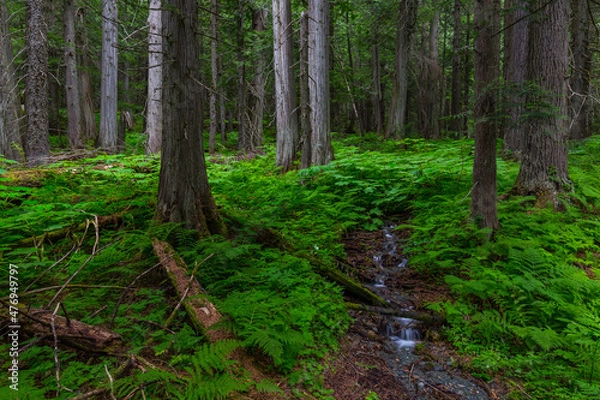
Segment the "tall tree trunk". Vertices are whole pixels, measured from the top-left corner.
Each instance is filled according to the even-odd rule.
[[[162,57],[162,41],[161,0],[149,0],[148,33],[148,78],[146,118],[146,154],[152,154],[157,153],[161,150],[162,138]]]
[[[300,108],[301,112],[300,121],[302,150],[301,165],[301,170],[310,167],[312,154],[311,149],[311,139],[310,106],[308,64],[308,46],[309,42],[308,35],[308,26],[309,16],[307,12],[303,11],[300,18],[300,90],[301,104]]]
[[[526,80],[537,87],[529,91],[527,98],[530,115],[526,121],[525,130],[525,146],[520,170],[515,185],[515,192],[526,195],[536,194],[540,205],[550,201],[558,207],[558,193],[569,189],[571,184],[568,173],[568,155],[567,151],[568,129],[566,98],[566,82],[568,70],[568,28],[569,0],[558,0],[548,3],[543,0],[536,0],[529,4],[532,10],[539,10],[535,19],[530,20],[528,45],[529,51]]]
[[[439,120],[440,116],[439,111],[440,83],[442,76],[442,71],[438,63],[438,55],[439,13],[435,13],[430,22],[429,35],[429,39],[427,48],[422,48],[422,53],[419,59],[419,77],[418,82],[419,90],[417,98],[418,106],[418,114],[417,125],[421,134],[426,138],[435,139],[440,138],[440,133]]]
[[[267,56],[262,48],[264,45],[263,34],[266,30],[266,21],[268,12],[263,6],[253,12],[252,21],[252,28],[257,34],[257,40],[254,44],[259,48],[253,52],[257,57],[254,59],[255,73],[252,85],[251,100],[251,121],[250,125],[252,146],[255,149],[262,146],[263,136],[263,125],[265,102],[265,73]]]
[[[462,107],[463,103],[462,92],[462,70],[463,68],[461,58],[461,30],[462,32],[461,9],[462,5],[461,0],[454,0],[453,22],[454,28],[452,43],[452,65],[451,88],[450,119],[449,129],[453,132],[461,132],[463,127],[463,118],[459,115],[463,112]]]
[[[211,89],[209,97],[209,151],[211,155],[215,153],[216,140],[218,125],[218,112],[217,108],[218,94],[218,80],[219,76],[218,61],[218,11],[218,5],[217,0],[211,0],[211,20],[210,24],[211,28]]]
[[[101,90],[100,113],[100,130],[99,143],[100,147],[110,152],[116,152],[118,145],[118,131],[117,98],[118,62],[117,42],[118,44],[118,21],[117,0],[103,0],[102,25],[102,67]]]
[[[475,143],[473,173],[473,183],[471,207],[471,217],[482,227],[494,229],[498,229],[497,196],[496,153],[497,126],[494,120],[495,106],[497,99],[497,88],[499,73],[499,63],[500,39],[497,33],[500,26],[500,0],[476,0],[474,12],[474,28],[475,32],[474,55],[474,95]]]
[[[9,159],[22,161],[21,151],[23,150],[23,143],[19,120],[19,106],[17,94],[18,89],[16,84],[11,37],[8,21],[8,13],[6,2],[2,1],[0,4],[0,154]]]
[[[82,133],[83,139],[86,144],[95,144],[98,139],[98,132],[96,123],[95,108],[92,93],[92,88],[90,54],[89,46],[85,24],[84,25],[86,10],[83,6],[77,10],[77,25],[76,23],[77,33],[76,38],[79,51],[78,64],[82,67],[78,69],[79,74],[80,98],[82,122]]]
[[[375,123],[375,130],[377,134],[384,134],[384,116],[385,112],[384,108],[382,87],[381,78],[381,64],[379,52],[379,44],[377,40],[378,36],[377,31],[374,29],[372,37],[371,52],[372,83],[372,104]]]
[[[276,132],[276,165],[281,167],[284,173],[292,168],[299,136],[295,77],[293,67],[293,30],[291,20],[291,0],[273,0],[274,63],[275,85]]]
[[[147,154],[152,154],[160,152],[162,143],[162,41],[161,0],[150,0],[149,5],[148,28],[148,62],[147,85],[146,114],[146,143],[145,145]]]
[[[64,7],[64,12],[65,66],[67,112],[68,120],[67,136],[72,148],[83,148],[82,131],[82,119],[81,110],[79,76],[77,62],[75,19],[75,0],[65,0]]]
[[[505,26],[504,37],[504,80],[507,87],[507,94],[504,100],[505,105],[504,112],[508,117],[502,126],[502,131],[504,140],[503,145],[504,149],[514,154],[516,158],[521,158],[524,142],[524,135],[521,117],[524,110],[523,104],[524,100],[522,92],[525,81],[528,52],[527,49],[528,23],[526,18],[527,14],[527,2],[523,0],[506,0],[504,22]]]
[[[400,0],[399,5],[399,15],[396,36],[395,63],[391,102],[388,121],[385,134],[386,138],[400,138],[404,136],[406,121],[408,94],[408,78],[411,44],[415,26],[418,4],[417,0]]]
[[[591,27],[590,6],[587,0],[571,0],[572,7],[571,30],[571,44],[572,64],[570,80],[570,86],[571,92],[569,97],[570,131],[570,138],[575,139],[581,139],[591,136],[591,111],[589,95],[590,90],[591,53],[590,49]]]
[[[312,154],[311,161],[312,165],[325,165],[333,160],[333,148],[331,142],[330,90],[329,67],[330,58],[329,53],[329,37],[328,33],[330,26],[329,0],[309,0],[308,4],[309,20],[309,38],[308,61],[311,131],[311,146]]]
[[[26,37],[27,59],[27,79],[25,79],[25,110],[27,118],[27,127],[25,149],[28,161],[33,164],[37,164],[44,158],[50,156],[49,143],[48,85],[48,55],[47,26],[44,20],[45,6],[45,0],[29,0],[27,8],[27,32]]]
[[[242,0],[238,0],[238,9],[236,17],[237,23],[237,46],[236,50],[237,56],[237,75],[238,79],[237,86],[237,107],[238,129],[238,149],[246,153],[251,153],[254,151],[250,135],[250,130],[248,124],[247,99],[248,93],[246,81],[245,37],[244,26],[245,2]]]
[[[217,212],[215,203],[210,190],[205,165],[201,127],[201,116],[197,108],[200,101],[199,68],[199,53],[197,37],[198,17],[198,2],[183,0],[163,0],[163,14],[162,18],[164,59],[163,70],[164,75],[163,98],[163,137],[159,186],[156,216],[162,222],[184,222],[188,228],[197,230],[202,236],[225,233],[225,227]]]

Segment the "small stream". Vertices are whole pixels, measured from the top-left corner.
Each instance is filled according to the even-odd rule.
[[[401,257],[397,252],[399,244],[399,240],[394,232],[396,225],[388,223],[383,226],[382,231],[385,240],[382,249],[372,258],[378,270],[373,283],[373,288],[375,292],[383,298],[390,301],[390,291],[386,286],[386,280],[395,272],[407,267],[408,261],[407,257]],[[392,317],[386,320],[385,331],[386,336],[400,349],[412,349],[421,340],[421,336],[418,326],[419,322],[409,318]],[[395,262],[390,266],[388,260],[396,260],[400,257],[400,262]]]

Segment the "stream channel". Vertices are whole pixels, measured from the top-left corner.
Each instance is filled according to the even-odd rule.
[[[379,336],[384,336],[386,351],[380,352],[380,356],[384,358],[389,369],[399,380],[406,391],[410,399],[420,400],[429,399],[456,399],[479,400],[489,399],[489,387],[484,387],[485,383],[474,378],[460,369],[449,355],[446,343],[425,340],[424,328],[419,321],[413,319],[389,316],[383,316],[376,330]],[[367,286],[389,303],[392,308],[403,310],[415,310],[416,302],[404,293],[399,283],[406,274],[409,260],[403,255],[395,224],[386,223],[380,231],[384,236],[380,246],[372,257],[376,269],[373,280]]]

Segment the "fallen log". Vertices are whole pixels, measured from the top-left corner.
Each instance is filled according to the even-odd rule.
[[[441,316],[419,311],[380,307],[347,302],[345,304],[348,309],[363,311],[385,315],[395,316],[405,318],[409,318],[418,320],[428,325],[436,325],[445,324],[446,322],[445,318]]]
[[[209,341],[213,343],[221,339],[233,337],[230,333],[223,330],[213,329],[208,329],[223,318],[221,314],[211,302],[207,298],[206,293],[192,274],[191,278],[187,272],[187,265],[169,244],[155,239],[153,242],[153,248],[177,293],[182,299],[183,306],[190,319],[195,330],[199,333],[206,335]]]
[[[359,282],[353,279],[338,269],[315,256],[306,252],[296,250],[293,245],[278,232],[270,228],[256,227],[255,230],[257,234],[257,241],[262,245],[273,248],[277,248],[283,251],[288,252],[298,257],[306,259],[314,268],[318,274],[335,283],[343,287],[347,294],[375,306],[382,306],[388,304],[385,300],[367,288]],[[335,264],[350,267],[348,263],[342,260],[335,258]]]
[[[19,320],[19,324],[20,328],[31,336],[38,336],[53,337],[52,326],[52,318],[56,335],[56,339],[61,343],[73,348],[94,353],[122,353],[124,348],[120,335],[112,331],[100,326],[90,325],[77,320],[71,319],[58,315],[52,316],[53,310],[35,309],[25,311],[25,306],[21,305],[18,308],[19,313],[24,317]]]
[[[93,222],[88,221],[77,224],[74,224],[60,229],[48,232],[35,236],[23,239],[10,245],[13,247],[25,247],[38,246],[44,243],[57,241],[69,236],[74,232],[83,231]],[[110,216],[98,216],[97,219],[98,229],[102,228],[117,227],[123,223],[123,217],[118,215],[112,215]]]

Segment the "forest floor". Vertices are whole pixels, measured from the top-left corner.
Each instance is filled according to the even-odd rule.
[[[326,362],[325,386],[334,391],[333,397],[337,399],[352,400],[370,399],[369,395],[378,394],[372,399],[412,399],[416,400],[435,399],[458,399],[479,400],[504,398],[508,391],[500,379],[496,378],[490,382],[486,382],[468,373],[469,359],[452,349],[452,345],[444,340],[441,326],[430,325],[421,329],[422,341],[413,348],[400,348],[386,334],[386,326],[389,322],[389,317],[373,312],[349,310],[354,321],[342,343],[339,352]],[[391,303],[415,310],[423,310],[426,303],[451,299],[446,285],[436,282],[435,278],[407,268],[400,268],[387,278],[385,288],[380,294]],[[355,267],[355,271],[346,271],[366,284],[372,283],[379,269],[373,261],[384,245],[384,234],[380,231],[356,231],[346,236],[344,241],[349,263]],[[384,265],[397,265],[404,258],[400,247],[396,255],[384,257]],[[410,236],[410,231],[396,231],[400,242]]]

